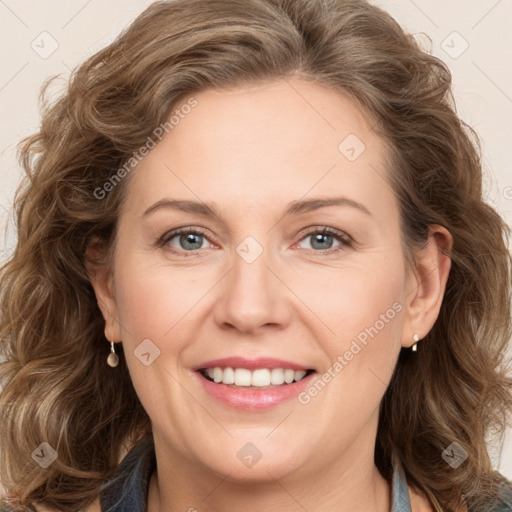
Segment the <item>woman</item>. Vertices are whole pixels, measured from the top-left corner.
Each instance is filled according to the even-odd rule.
[[[79,67],[65,95],[44,109],[41,131],[22,143],[20,158],[29,175],[17,197],[18,243],[2,272],[1,463],[6,505],[24,510],[103,511],[323,510],[342,511],[512,511],[512,484],[491,468],[485,437],[506,427],[511,406],[511,381],[502,363],[510,333],[510,268],[506,224],[482,199],[480,161],[473,133],[456,115],[451,105],[450,74],[444,63],[420,50],[389,15],[361,0],[179,0],[152,4],[117,40]]]

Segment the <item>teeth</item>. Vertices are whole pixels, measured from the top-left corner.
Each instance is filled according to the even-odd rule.
[[[258,387],[268,386],[271,384],[271,380],[270,371],[267,369],[258,369],[252,372],[251,385]]]
[[[215,368],[214,369],[214,377],[213,375],[214,382],[218,383],[222,381],[223,377],[223,372],[221,368],[217,367]]]
[[[225,368],[223,372],[222,382],[225,384],[234,384],[235,382],[235,373],[233,369],[231,368]]]
[[[234,384],[238,386],[250,386],[251,384],[251,371],[247,369],[237,368],[234,372]],[[220,368],[218,369],[222,371]]]
[[[279,368],[276,368],[271,370],[270,375],[270,379],[272,384],[275,385],[280,385],[284,383],[284,370]]]
[[[295,371],[294,380],[296,381],[300,381],[305,376],[307,372],[302,370],[300,371]]]
[[[257,369],[253,371],[243,368],[224,368],[217,367],[204,370],[205,374],[216,383],[231,384],[238,386],[247,387],[251,386],[256,387],[263,387],[271,385],[281,385],[284,383],[289,384],[295,381],[299,381],[305,376],[307,372],[302,370],[298,371],[291,369],[273,368],[275,369]]]
[[[285,370],[284,371],[284,379],[285,383],[289,384],[289,383],[293,382],[295,376],[295,372],[293,370],[287,369]]]

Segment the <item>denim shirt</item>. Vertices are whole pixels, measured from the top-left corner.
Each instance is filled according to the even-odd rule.
[[[147,512],[147,498],[150,479],[156,468],[156,457],[152,438],[146,437],[138,442],[124,458],[111,479],[101,487],[100,496],[101,512]],[[401,464],[397,461],[393,468],[391,492],[392,490],[392,505],[391,512],[412,512],[406,480]],[[501,493],[493,504],[490,504],[486,512],[512,512],[512,484],[504,479],[500,486]],[[1,507],[0,512],[9,512],[8,508]]]
[[[100,496],[102,512],[147,512],[147,497],[150,479],[156,468],[156,460],[152,438],[144,438],[136,444],[123,460],[112,479],[103,486]],[[392,492],[392,505],[391,512],[412,512],[406,480],[401,464],[397,462],[393,468],[391,492]],[[512,512],[512,483],[504,481],[501,487],[502,493],[495,503],[491,505],[487,512]]]

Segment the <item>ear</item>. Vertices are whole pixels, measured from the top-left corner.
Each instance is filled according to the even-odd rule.
[[[448,230],[438,225],[431,225],[429,231],[426,245],[414,251],[415,268],[409,269],[406,290],[406,314],[401,346],[408,347],[414,345],[413,335],[418,333],[419,339],[424,338],[432,328],[439,314],[451,265],[450,257],[453,243],[452,237]]]
[[[113,282],[113,275],[111,270],[104,264],[99,262],[104,260],[106,249],[105,244],[96,237],[88,244],[85,255],[85,267],[94,290],[99,307],[103,315],[105,322],[105,336],[109,341],[114,342],[121,341],[121,333],[115,296]]]

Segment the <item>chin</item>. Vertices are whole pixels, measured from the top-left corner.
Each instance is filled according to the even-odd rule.
[[[203,465],[211,471],[218,474],[229,481],[241,483],[261,483],[278,479],[286,478],[304,467],[307,463],[305,451],[301,446],[305,446],[299,440],[295,441],[289,436],[285,446],[280,438],[273,440],[247,435],[232,440],[227,444],[219,444],[217,450],[205,460],[204,453],[197,455]],[[267,430],[266,435],[272,430]]]

